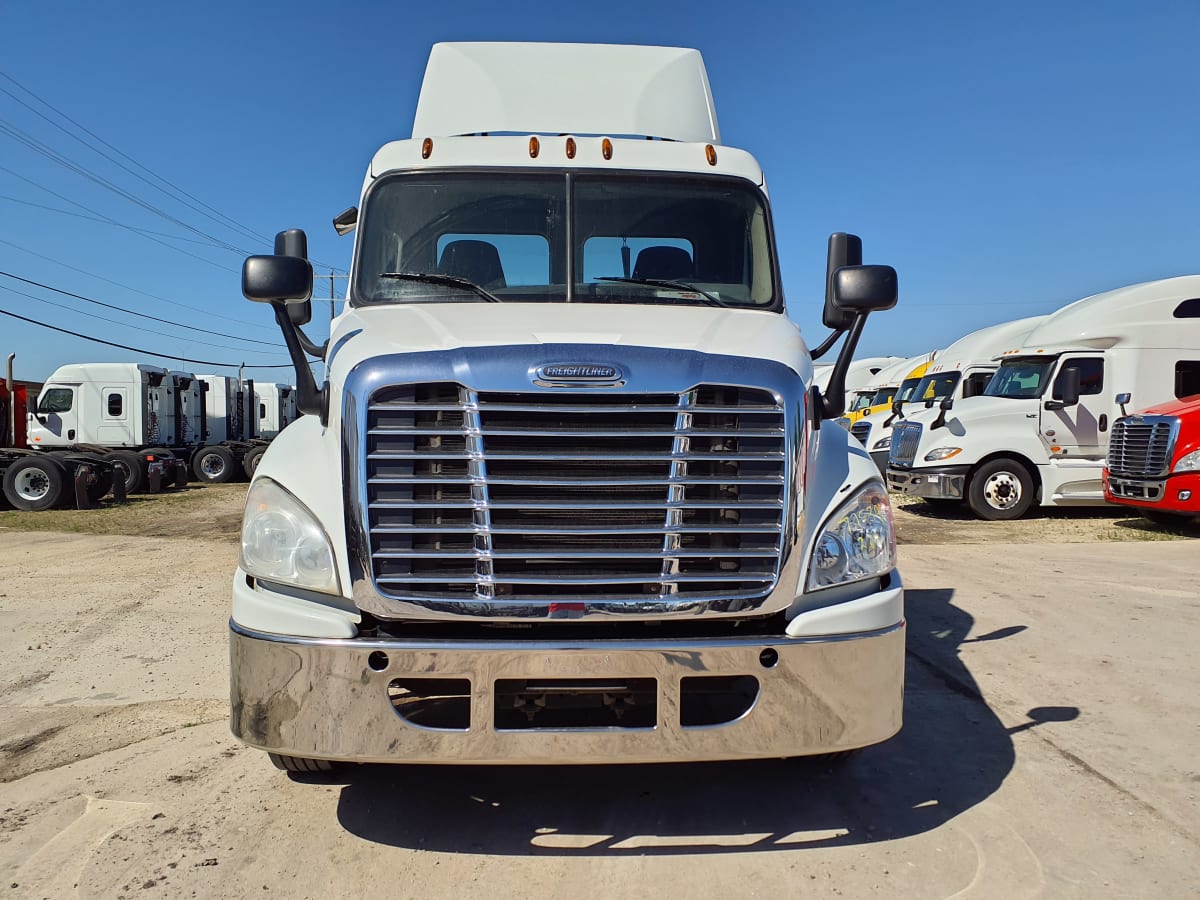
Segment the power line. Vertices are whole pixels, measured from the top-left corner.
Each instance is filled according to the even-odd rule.
[[[265,365],[208,361],[153,351],[108,341],[40,322],[5,310],[0,309],[0,314],[61,333],[104,345],[161,358],[177,360],[188,363],[228,368],[237,368],[241,366],[248,368],[265,369],[292,368],[291,364],[273,365]]]
[[[0,200],[2,200],[64,215],[104,224],[112,224],[96,216],[78,213],[6,195],[0,195]],[[194,238],[190,238],[147,229],[138,228],[134,226],[125,226],[130,230],[144,234],[155,235],[181,241],[198,244],[206,244],[209,242]]]
[[[61,309],[80,315],[117,325],[123,328],[129,328],[128,324],[106,317],[68,306],[5,286],[0,284],[1,290],[39,302],[56,308]],[[183,337],[140,326],[139,330],[147,333],[165,337],[169,339],[198,344],[206,346],[237,351],[244,349],[230,346],[225,344],[219,344],[189,337]]]
[[[140,230],[115,220],[55,191],[4,166],[0,166],[0,170],[9,174],[72,205],[100,217],[111,224],[128,230],[156,243],[220,269],[231,272],[239,272],[237,270],[209,259],[146,234]]]
[[[158,181],[170,187],[170,192],[129,169],[102,151],[67,130],[27,104],[6,89],[0,88],[7,95],[77,141],[168,196],[217,222],[250,238],[272,244],[272,239],[255,232],[211,206],[147,167],[87,128],[19,82],[7,73],[0,71],[0,76],[80,130],[122,157]],[[344,268],[330,265],[319,261],[313,261],[321,267],[346,272]],[[201,206],[203,211],[182,199],[178,195],[188,198]]]
[[[243,326],[264,329],[273,331],[275,327],[226,316],[138,289],[82,269],[1,238],[0,243],[14,248],[20,251],[71,270],[146,297],[211,317],[223,319]]]
[[[0,132],[59,165],[81,176],[156,215],[207,240],[217,248],[241,255],[251,255],[251,251],[232,244],[193,226],[176,217],[159,207],[126,190],[110,180],[53,149],[48,145],[8,122],[0,118]]]
[[[257,340],[195,327],[117,306],[82,295],[74,293],[1,270],[0,275],[63,295],[94,304],[130,315],[137,316],[199,333],[228,338],[239,341],[264,345],[279,348],[278,342],[270,342]]]

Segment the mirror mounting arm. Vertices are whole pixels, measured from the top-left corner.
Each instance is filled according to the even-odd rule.
[[[856,315],[845,340],[841,347],[823,396],[819,397],[819,403],[814,404],[814,425],[818,425],[822,419],[835,419],[842,415],[845,409],[845,379],[869,314],[867,311],[860,311]]]
[[[810,355],[812,360],[818,360],[827,353],[837,341],[841,337],[845,334],[845,329],[837,329],[832,332],[821,344],[811,351]]]
[[[286,302],[275,301],[271,304],[295,370],[297,389],[297,407],[301,413],[317,415],[323,427],[328,424],[328,413],[329,397],[327,384],[318,388],[304,352],[301,340],[300,329],[291,320]]]

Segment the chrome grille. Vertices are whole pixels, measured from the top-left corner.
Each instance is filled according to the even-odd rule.
[[[869,437],[872,422],[861,420],[853,425],[850,430],[851,434],[855,438],[865,446]]]
[[[1178,428],[1178,418],[1171,416],[1132,416],[1119,418],[1114,422],[1109,442],[1108,467],[1112,474],[1130,477],[1163,477],[1167,475]]]
[[[783,520],[786,446],[784,409],[775,395],[765,390],[708,385],[678,394],[621,394],[612,392],[494,393],[445,382],[386,387],[375,391],[369,401],[365,450],[366,495],[372,574],[380,594],[402,600],[571,602],[641,600],[668,597],[739,600],[766,596],[778,578]]]
[[[892,438],[889,451],[889,465],[907,468],[912,467],[922,433],[923,424],[911,422],[900,422],[893,426]]]

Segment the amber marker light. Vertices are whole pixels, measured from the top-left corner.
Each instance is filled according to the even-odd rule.
[[[565,143],[565,147],[566,157],[573,160],[575,158],[577,150],[574,138],[568,137]]]
[[[537,137],[534,136],[529,138],[529,156],[536,159],[540,151],[540,143]]]
[[[605,137],[602,142],[602,155],[605,160],[611,160],[613,155],[613,146],[611,140]]]
[[[706,144],[705,153],[708,164],[715,167],[717,164],[717,154],[714,146],[710,144]]]
[[[433,143],[432,139],[427,137],[423,140],[421,154],[423,159],[429,159],[432,153],[433,147]]]

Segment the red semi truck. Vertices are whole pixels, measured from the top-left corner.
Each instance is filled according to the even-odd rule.
[[[1200,393],[1157,405],[1135,414],[1121,417],[1114,422],[1104,477],[1105,496],[1108,501],[1135,507],[1146,517],[1159,524],[1180,525],[1200,520]]]

